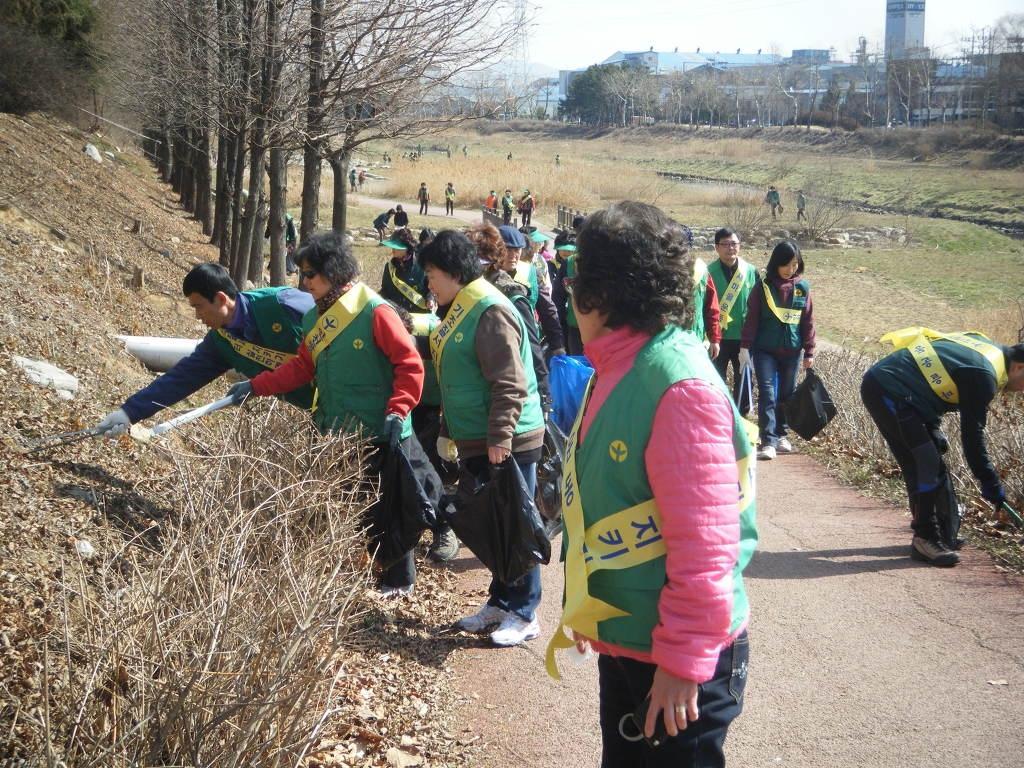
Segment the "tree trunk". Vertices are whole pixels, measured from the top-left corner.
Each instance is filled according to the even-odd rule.
[[[217,152],[215,172],[215,188],[213,202],[213,225],[210,242],[220,247],[225,239],[223,235],[225,229],[224,222],[224,216],[227,209],[227,199],[226,195],[227,183],[227,167],[226,158],[229,156],[224,128],[217,128]],[[225,252],[222,248],[222,259]]]
[[[317,230],[322,151],[324,143],[323,90],[322,80],[323,74],[324,24],[324,14],[325,0],[310,0],[309,80],[308,85],[306,139],[303,149],[304,163],[300,238],[303,243]]]
[[[285,239],[286,225],[285,221],[287,192],[287,154],[283,149],[277,147],[270,149],[270,168],[269,172],[270,184],[269,210],[270,246],[270,285],[286,285],[286,246]]]
[[[232,205],[230,228],[230,242],[231,268],[232,275],[237,273],[237,262],[240,254],[239,243],[242,211],[247,202],[246,197],[247,192],[244,186],[244,174],[247,149],[247,131],[243,128],[237,132],[235,140],[235,155],[233,161],[233,170],[232,187],[234,194]],[[244,115],[238,122],[244,123]],[[245,274],[244,270],[241,274]]]
[[[204,235],[209,235],[212,231],[210,172],[210,137],[205,118],[203,118],[203,126],[194,132],[194,137],[197,149],[195,153],[194,173],[196,193],[195,206],[195,218],[201,223]]]
[[[165,129],[158,134],[160,141],[158,148],[158,167],[162,181],[166,183],[170,182],[173,170],[171,138],[170,131]]]
[[[347,228],[347,199],[348,187],[346,183],[350,162],[350,154],[340,150],[330,155],[329,160],[333,175],[332,230],[344,234]]]
[[[264,244],[265,240],[264,233],[266,232],[268,216],[268,204],[261,185],[259,196],[259,202],[256,209],[256,217],[251,246],[248,271],[248,280],[257,286],[262,286],[264,282]]]
[[[257,211],[262,193],[262,184],[264,173],[264,164],[265,149],[260,143],[262,137],[258,136],[258,132],[254,132],[252,143],[250,147],[250,160],[248,194],[240,224],[238,245],[232,274],[237,285],[241,287],[249,275],[250,254],[254,239],[261,239],[263,232],[256,233]],[[262,263],[259,268],[262,272]]]

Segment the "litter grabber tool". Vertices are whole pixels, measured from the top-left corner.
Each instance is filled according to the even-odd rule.
[[[96,427],[92,427],[87,429],[67,432],[32,440],[26,452],[30,453],[49,448],[53,448],[59,446],[72,444],[83,440],[101,435],[104,431]]]
[[[1014,522],[1017,528],[1024,531],[1024,518],[1007,503],[1008,502],[1003,501],[999,508],[1009,516]]]
[[[208,414],[232,405],[233,397],[229,395],[203,406],[193,409],[164,422],[158,424],[151,428],[143,427],[139,425],[133,425],[129,433],[133,438],[143,442],[148,442],[152,439],[163,435],[172,430],[196,420]]]

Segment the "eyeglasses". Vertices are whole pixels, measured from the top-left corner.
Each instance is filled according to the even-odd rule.
[[[723,240],[716,244],[716,247],[721,247],[731,249],[740,247],[739,241],[727,240]]]
[[[311,280],[319,274],[319,272],[314,270],[303,270],[299,272],[300,279]]]

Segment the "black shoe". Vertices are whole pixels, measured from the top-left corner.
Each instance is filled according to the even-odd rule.
[[[952,567],[959,563],[959,555],[954,551],[947,549],[945,545],[937,541],[930,541],[918,536],[914,536],[912,541],[911,558],[939,567]]]
[[[446,527],[433,531],[433,541],[428,551],[428,558],[435,562],[443,563],[452,560],[457,556],[459,549],[459,542],[451,527]]]

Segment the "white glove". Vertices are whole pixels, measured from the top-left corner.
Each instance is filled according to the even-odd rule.
[[[131,420],[125,411],[121,407],[105,416],[95,427],[108,438],[116,438],[128,432],[131,426]]]
[[[439,435],[436,444],[437,452],[441,459],[454,463],[458,461],[458,452],[456,443],[448,438]]]
[[[751,365],[751,355],[749,349],[742,348],[739,352],[739,357],[738,357],[741,370],[746,367]]]

